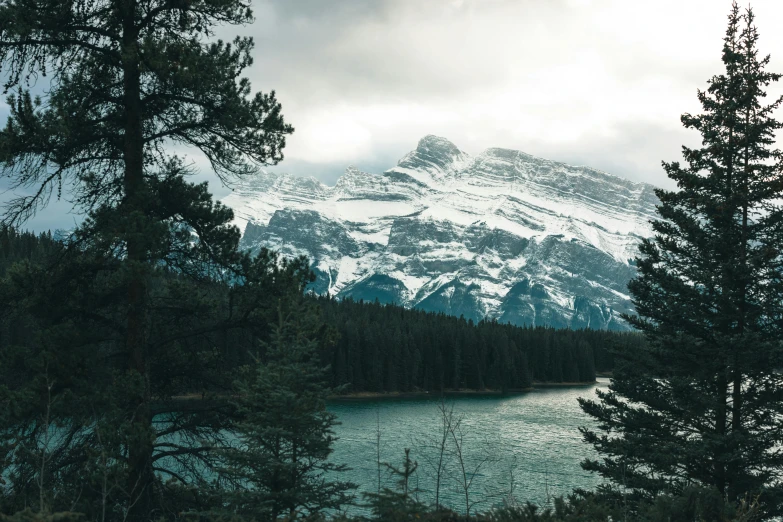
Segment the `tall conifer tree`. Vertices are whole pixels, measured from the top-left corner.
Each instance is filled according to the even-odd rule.
[[[251,93],[250,83],[240,75],[251,62],[252,38],[238,38],[231,43],[213,40],[215,25],[251,23],[250,0],[10,0],[0,3],[0,59],[11,114],[0,136],[0,174],[24,193],[6,206],[2,220],[7,224],[21,224],[63,189],[87,219],[74,234],[69,251],[91,255],[66,269],[38,272],[38,277],[58,276],[70,294],[51,301],[64,306],[62,315],[47,312],[43,301],[17,293],[31,278],[17,273],[17,287],[4,294],[15,304],[38,312],[50,337],[41,340],[40,368],[68,353],[71,358],[87,343],[97,348],[111,342],[115,349],[106,359],[123,362],[124,370],[111,393],[104,388],[104,402],[117,406],[120,434],[112,460],[124,462],[123,477],[112,491],[122,491],[128,520],[149,520],[163,505],[155,490],[155,471],[167,458],[177,460],[190,450],[159,437],[188,425],[198,435],[198,422],[172,421],[174,425],[163,428],[153,422],[154,415],[172,407],[158,408],[153,402],[166,395],[160,379],[177,379],[183,376],[155,374],[164,362],[163,348],[180,363],[187,361],[194,337],[206,327],[198,322],[205,303],[176,283],[161,290],[160,270],[165,267],[181,278],[202,282],[214,278],[230,281],[253,279],[269,268],[268,262],[254,263],[236,251],[240,232],[230,225],[231,211],[213,203],[205,185],[187,183],[182,163],[167,152],[169,144],[192,146],[206,156],[219,177],[226,182],[252,173],[256,164],[277,163],[291,127],[284,122],[275,94]],[[165,310],[173,302],[187,305],[172,315],[172,327],[155,326],[151,310]],[[30,93],[30,82],[48,80],[46,95],[40,98]],[[60,375],[51,391],[61,393],[68,376]],[[59,292],[53,280],[42,284],[40,290]],[[106,308],[107,299],[123,303],[120,311]],[[30,397],[17,392],[2,396],[7,401]],[[30,479],[20,476],[15,485],[23,489]],[[229,303],[242,302],[242,289]],[[236,309],[225,313],[236,323]],[[167,471],[188,482],[170,466]],[[77,419],[82,412],[72,411],[70,419]],[[190,357],[191,371],[199,368]],[[205,454],[202,447],[189,455]],[[66,311],[75,306],[81,315]]]
[[[780,366],[781,304],[783,300],[782,261],[783,228],[781,152],[773,149],[775,133],[782,126],[772,115],[782,100],[763,106],[764,89],[781,76],[764,71],[770,57],[759,58],[757,48],[758,34],[752,10],[741,13],[736,3],[732,7],[722,49],[725,72],[710,79],[708,89],[697,94],[704,113],[681,116],[684,127],[701,132],[702,148],[682,148],[686,165],[663,163],[668,176],[677,182],[677,191],[658,190],[660,219],[652,223],[655,236],[641,244],[637,278],[629,284],[638,315],[627,319],[648,336],[650,350],[623,353],[608,392],[599,392],[599,401],[581,400],[582,408],[598,422],[598,430],[583,429],[584,438],[604,457],[601,461],[585,460],[583,468],[597,472],[641,497],[680,492],[686,485],[695,483],[715,488],[732,503],[747,494],[761,493],[769,512],[781,512],[780,478],[783,467],[783,377],[773,369]]]

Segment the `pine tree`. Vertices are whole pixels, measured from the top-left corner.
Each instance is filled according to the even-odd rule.
[[[783,507],[779,479],[783,458],[778,451],[783,438],[783,379],[773,370],[780,365],[780,303],[783,298],[780,245],[783,241],[781,198],[783,187],[780,152],[772,149],[775,131],[782,125],[772,117],[782,100],[763,106],[764,89],[782,76],[764,71],[770,59],[757,57],[758,34],[751,9],[743,14],[734,3],[723,45],[724,73],[709,80],[709,89],[698,94],[704,113],[682,115],[683,126],[701,132],[702,148],[682,148],[687,165],[663,163],[668,176],[679,184],[677,192],[658,190],[660,220],[652,222],[655,237],[641,243],[638,277],[629,284],[638,315],[627,319],[649,339],[649,350],[623,350],[608,392],[599,392],[599,401],[581,400],[582,408],[598,421],[598,430],[583,429],[584,438],[604,457],[602,461],[584,461],[583,468],[597,472],[639,496],[649,498],[661,493],[680,493],[686,485],[694,483],[714,488],[734,503],[747,494],[761,494],[769,513],[779,513]]]
[[[281,161],[285,137],[293,129],[283,121],[274,93],[252,95],[249,81],[240,74],[251,62],[252,38],[237,38],[232,44],[213,40],[215,24],[243,24],[253,22],[248,0],[88,0],[80,1],[10,0],[0,5],[0,60],[11,114],[0,136],[0,175],[28,193],[7,203],[2,223],[21,224],[63,189],[86,219],[71,237],[67,258],[56,271],[40,270],[37,275],[49,280],[37,290],[63,292],[53,281],[67,285],[74,295],[57,295],[52,304],[63,305],[61,311],[46,310],[44,301],[22,294],[21,289],[35,289],[29,272],[17,271],[2,303],[38,317],[35,327],[54,335],[38,343],[34,359],[42,372],[48,360],[66,359],[53,391],[72,394],[66,368],[90,368],[103,356],[111,371],[73,374],[103,384],[91,395],[117,415],[107,424],[87,416],[86,410],[63,411],[71,468],[85,462],[76,448],[94,446],[98,425],[113,426],[123,436],[113,441],[112,457],[125,465],[112,491],[124,491],[124,500],[113,499],[129,520],[147,520],[167,508],[160,495],[159,467],[187,485],[198,466],[208,464],[209,445],[194,444],[203,429],[218,440],[228,412],[204,412],[200,420],[172,405],[170,384],[186,380],[210,383],[208,368],[214,363],[212,334],[249,322],[258,301],[253,285],[222,292],[209,282],[260,282],[272,268],[266,260],[253,261],[237,252],[239,231],[231,225],[231,211],[213,202],[205,186],[185,181],[189,170],[166,150],[171,143],[194,147],[206,156],[217,175],[226,183],[254,173],[254,165]],[[23,409],[36,410],[31,389],[22,386],[0,393],[0,401],[20,401],[15,422],[23,423]],[[45,97],[33,97],[29,82],[42,77],[49,79]],[[170,426],[152,422],[155,415],[173,415]],[[84,438],[73,423],[80,420],[93,429]],[[167,330],[156,313],[170,314],[174,325]],[[31,479],[21,474],[14,486],[24,491]],[[20,436],[32,432],[15,423],[10,430]],[[172,357],[177,369],[157,371]],[[184,436],[184,446],[164,438]],[[89,396],[89,386],[77,388]],[[213,418],[204,429],[205,415]]]
[[[327,385],[327,369],[318,366],[317,347],[317,311],[300,295],[293,298],[295,304],[285,309],[279,304],[277,321],[264,354],[249,366],[237,386],[236,405],[244,420],[237,425],[238,444],[225,452],[226,475],[238,491],[230,503],[233,512],[260,520],[276,521],[282,515],[289,520],[321,513],[328,509],[336,510],[352,500],[349,492],[356,485],[338,480],[332,474],[346,470],[345,466],[327,461],[335,440],[333,428],[337,423],[335,414],[326,411],[326,398],[332,391]]]

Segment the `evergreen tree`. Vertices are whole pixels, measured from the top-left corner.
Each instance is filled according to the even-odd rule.
[[[263,355],[245,369],[245,374],[238,384],[234,403],[244,420],[237,424],[238,443],[225,453],[227,477],[239,489],[230,505],[235,513],[261,520],[276,521],[281,514],[289,520],[320,513],[327,509],[338,509],[351,500],[349,492],[355,485],[334,479],[326,475],[345,470],[344,466],[327,461],[335,440],[333,428],[337,423],[335,414],[326,411],[326,399],[331,391],[327,384],[327,371],[317,364],[317,324],[317,310],[300,295],[294,298],[295,305],[285,310],[279,305],[277,323],[273,326],[271,338]]]
[[[677,192],[658,190],[660,220],[652,222],[655,237],[642,243],[638,277],[629,284],[638,316],[628,318],[650,341],[648,351],[623,351],[608,392],[599,392],[599,401],[581,400],[582,408],[598,421],[598,430],[583,429],[584,438],[604,457],[602,461],[585,461],[582,466],[630,489],[637,496],[649,498],[662,492],[679,493],[690,483],[712,487],[734,503],[747,494],[761,494],[769,513],[779,513],[782,507],[779,481],[783,460],[779,450],[783,437],[783,379],[774,369],[780,366],[780,304],[783,297],[781,266],[783,176],[780,152],[772,149],[775,131],[782,125],[772,117],[782,100],[763,106],[764,89],[781,76],[764,71],[770,59],[757,57],[758,34],[751,9],[742,14],[734,3],[723,45],[725,72],[710,79],[707,91],[698,93],[704,113],[682,116],[684,126],[701,132],[702,148],[682,148],[687,165],[663,163],[668,176],[679,184]]]
[[[16,270],[6,282],[0,304],[32,319],[40,335],[26,363],[12,358],[17,346],[2,355],[39,377],[0,391],[0,404],[14,403],[14,416],[4,427],[21,442],[35,434],[46,437],[47,423],[41,423],[42,389],[52,391],[63,436],[53,453],[63,460],[42,457],[63,480],[51,496],[65,502],[67,486],[76,488],[89,468],[84,447],[104,447],[113,466],[110,499],[121,519],[147,520],[175,507],[163,500],[161,473],[186,486],[203,482],[199,469],[210,464],[208,456],[230,419],[229,411],[201,404],[200,415],[172,400],[172,385],[186,382],[195,387],[226,384],[209,375],[215,364],[216,335],[240,326],[251,329],[260,300],[255,292],[272,283],[266,276],[276,271],[268,258],[253,260],[237,251],[239,231],[231,225],[232,211],[212,202],[206,186],[187,182],[188,169],[165,150],[170,143],[193,146],[206,156],[220,179],[227,182],[252,174],[256,164],[278,163],[290,126],[284,122],[274,93],[252,95],[249,81],[240,74],[251,62],[252,38],[237,38],[232,44],[213,40],[215,24],[244,24],[253,21],[248,0],[82,0],[78,1],[10,0],[0,5],[0,60],[11,114],[0,136],[0,175],[28,193],[8,202],[2,220],[5,224],[21,224],[63,189],[86,219],[74,233],[59,266]],[[43,475],[28,475],[24,453],[9,449],[14,470],[13,502],[25,502],[26,491]],[[45,76],[50,81],[44,98],[32,96],[29,81]],[[98,500],[73,492],[86,511],[93,511]],[[97,440],[101,427],[114,430],[102,446]],[[235,284],[230,290],[217,288],[209,281]],[[170,416],[168,424],[153,420],[156,415]]]

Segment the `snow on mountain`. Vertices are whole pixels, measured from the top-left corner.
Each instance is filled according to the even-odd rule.
[[[381,174],[369,174],[351,166],[332,188],[314,179],[266,172],[245,183],[222,201],[235,210],[237,224],[244,229],[243,248],[271,247],[287,255],[307,254],[318,277],[313,289],[341,297],[389,302],[476,319],[487,317],[518,324],[621,329],[628,327],[617,314],[632,311],[626,284],[636,273],[632,263],[640,238],[652,235],[648,221],[654,218],[656,199],[652,185],[632,182],[600,171],[537,158],[516,150],[491,148],[472,158],[446,139],[428,135],[394,167]]]

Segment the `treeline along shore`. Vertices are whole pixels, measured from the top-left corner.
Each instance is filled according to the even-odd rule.
[[[464,393],[469,392],[503,393],[532,389],[536,384],[575,383],[595,382],[597,372],[611,371],[613,364],[612,350],[640,348],[645,339],[638,334],[588,330],[559,330],[543,327],[521,327],[490,320],[477,322],[437,313],[406,309],[399,306],[313,296],[320,308],[322,320],[331,331],[318,346],[322,364],[328,365],[328,375],[337,396],[372,397],[387,394],[425,395],[431,393]],[[50,261],[62,244],[49,231],[38,235],[8,228],[0,232],[0,277],[13,263],[24,260],[34,263]],[[231,336],[223,337],[220,348],[224,353],[224,364],[240,366],[248,362],[247,355],[233,350]],[[4,324],[0,335],[10,342],[11,335],[16,343],[29,332],[17,325]],[[181,393],[198,391],[184,388]]]
[[[640,334],[590,330],[560,330],[544,327],[521,327],[486,319],[477,323],[445,314],[406,309],[398,306],[319,297],[324,321],[336,328],[338,336],[327,357],[334,385],[349,393],[432,392],[471,390],[491,390],[501,392],[530,389],[537,383],[582,383],[595,382],[597,372],[612,371],[614,350],[641,348],[645,340]]]

